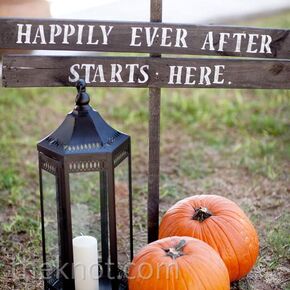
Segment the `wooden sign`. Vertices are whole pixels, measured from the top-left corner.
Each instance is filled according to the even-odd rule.
[[[205,26],[153,23],[98,22],[92,21],[43,19],[39,20],[31,19],[0,19],[0,48],[38,50],[96,51],[175,54],[252,57],[257,58],[290,58],[290,31],[281,29],[266,29],[224,26]]]
[[[42,56],[8,56],[4,57],[3,68],[3,85],[7,87],[44,87],[73,86],[81,78],[85,80],[88,86],[101,87],[131,87],[198,88],[263,88],[267,89],[280,88],[290,88],[290,83],[289,79],[290,71],[290,61],[285,60],[281,61],[277,60],[256,60],[216,59],[168,58],[122,57],[64,57]]]

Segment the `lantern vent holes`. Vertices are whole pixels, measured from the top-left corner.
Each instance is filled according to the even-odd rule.
[[[95,161],[80,161],[76,162],[71,162],[69,165],[69,171],[72,172],[77,172],[94,171],[99,170],[104,168],[104,166],[103,162]]]
[[[45,163],[42,163],[42,169],[43,169],[55,175],[56,171],[56,167],[51,164],[47,162],[43,162]]]
[[[107,142],[104,144],[102,144],[99,142],[85,144],[73,145],[65,145],[61,144],[58,140],[51,137],[47,137],[46,140],[49,144],[50,146],[54,146],[57,147],[62,146],[64,150],[68,152],[85,151],[96,150],[94,149],[100,148],[106,145],[106,146],[110,146],[113,142],[114,143],[117,138],[121,135],[120,132],[115,132],[115,133],[112,137],[108,138]]]
[[[59,141],[60,140],[55,139],[57,138],[53,138],[50,136],[46,138],[46,141],[51,145],[55,145],[53,146],[59,147],[61,145]]]
[[[71,152],[76,151],[92,150],[93,149],[100,148],[101,146],[101,144],[97,142],[95,143],[84,144],[78,145],[66,145],[64,146],[64,150]]]
[[[115,134],[111,137],[108,139],[106,144],[108,145],[112,145],[110,144],[114,143],[115,140],[121,135],[120,132],[115,132]]]

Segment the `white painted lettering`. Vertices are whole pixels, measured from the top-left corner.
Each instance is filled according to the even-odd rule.
[[[270,46],[272,42],[272,37],[269,35],[262,35],[261,46],[260,53],[263,53],[272,54],[272,51]]]
[[[122,66],[119,64],[111,64],[112,71],[111,75],[111,79],[110,82],[113,83],[120,82],[118,83],[123,83],[122,76],[121,78]],[[116,79],[117,77],[117,81]]]
[[[170,66],[170,73],[169,80],[168,84],[182,84],[182,74],[183,66]],[[177,72],[176,70],[177,67]]]
[[[225,70],[225,65],[215,65],[214,78],[214,79],[213,83],[218,84],[224,84],[224,79],[220,79],[220,77],[222,77],[224,73],[225,72],[221,72],[221,70]]]
[[[233,38],[237,38],[236,43],[235,53],[236,52],[238,53],[241,52],[241,50],[242,38],[246,38],[247,37],[246,33],[234,33],[233,36]]]
[[[77,40],[76,44],[78,45],[82,45],[83,44],[82,39],[83,32],[84,26],[85,25],[77,25],[78,27],[78,33]]]
[[[260,36],[257,34],[249,34],[249,38],[247,50],[247,53],[257,53],[258,51],[257,47],[254,51],[253,49],[253,45],[254,46],[258,44],[255,41],[255,37],[256,39]]]
[[[196,73],[196,67],[186,67],[186,72],[185,85],[194,85],[196,82],[196,80],[191,80],[194,76],[195,78],[195,74],[192,74],[192,71],[195,71]]]
[[[142,28],[140,27],[133,27],[131,28],[132,30],[131,41],[130,46],[141,46],[141,42],[137,43],[136,42],[137,39],[140,38],[140,35],[137,35],[137,31],[138,31],[142,32]]]
[[[62,30],[61,26],[56,24],[57,25],[54,24],[50,25],[50,39],[49,44],[56,44],[55,39],[56,37],[61,35],[62,31]]]
[[[224,45],[228,43],[225,39],[230,37],[230,33],[220,33],[219,46],[218,51],[223,52],[224,50]]]
[[[40,39],[40,44],[47,44],[45,38],[44,29],[43,25],[39,25],[36,31],[34,41],[33,40],[32,44],[36,44],[38,43],[38,39]]]
[[[187,30],[185,29],[183,29],[177,28],[176,40],[175,47],[181,47],[186,48],[188,47],[186,42],[186,38],[188,34]]]
[[[208,32],[208,34],[207,34],[203,45],[201,49],[204,50],[210,49],[208,50],[213,51],[215,50],[214,45],[214,43],[213,32]],[[208,45],[208,49],[207,47]]]
[[[134,83],[135,68],[139,68],[139,64],[126,64],[126,70],[127,68],[131,69],[129,71],[129,78],[128,83]]]
[[[149,65],[144,65],[140,67],[140,72],[144,78],[142,81],[139,77],[138,79],[138,83],[146,83],[149,79],[148,70],[149,72]]]
[[[93,82],[95,82],[93,83],[97,82],[97,78],[99,78],[100,82],[99,80],[100,83],[104,83],[106,82],[105,78],[104,73],[103,65],[97,65],[95,69],[95,73],[93,78],[92,81]]]
[[[150,47],[152,46],[157,35],[158,29],[158,27],[153,27],[153,32],[152,34],[151,31],[152,28],[150,27],[145,27],[146,36],[147,46]]]
[[[108,45],[108,38],[111,32],[112,32],[113,26],[109,26],[108,29],[109,30],[106,30],[107,26],[101,25],[100,26],[103,36],[103,43],[101,44],[106,45]]]
[[[26,30],[24,33],[23,29],[24,25],[22,24],[17,24],[18,27],[17,42],[15,43],[19,44],[23,44],[22,38],[25,37],[25,39],[24,43],[26,44],[30,44],[31,32],[32,24],[26,24],[25,26]]]
[[[212,71],[210,67],[200,67],[200,80],[199,84],[202,85],[206,84],[204,85],[208,86],[211,85],[211,82],[209,77]]]
[[[87,44],[90,45],[98,45],[99,41],[100,40],[96,40],[94,43],[93,40],[95,26],[93,25],[89,25],[88,40]]]
[[[95,69],[95,65],[93,64],[82,64],[81,69],[85,69],[85,81],[86,83],[90,83],[90,77],[91,69]]]
[[[71,66],[70,71],[70,72],[74,78],[73,79],[70,75],[69,77],[69,81],[72,82],[77,82],[80,78],[79,74],[76,70],[76,69],[80,69],[80,65],[79,64],[75,64]]]
[[[170,32],[172,32],[172,28],[162,28],[162,35],[161,46],[166,47],[170,47],[172,44],[171,40],[170,42],[167,42],[167,40],[171,39],[171,36],[167,34]]]
[[[75,33],[75,27],[72,25],[64,25],[64,31],[63,40],[62,44],[69,44],[68,39],[71,36]]]

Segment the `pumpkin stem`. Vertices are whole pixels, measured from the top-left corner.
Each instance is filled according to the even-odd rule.
[[[186,245],[186,241],[185,240],[181,240],[176,246],[171,248],[165,249],[163,250],[166,252],[166,256],[168,256],[172,258],[173,259],[177,259],[177,258],[182,256],[184,255],[182,249],[183,251],[184,246]]]
[[[196,220],[200,222],[206,221],[205,220],[213,215],[212,212],[207,209],[208,208],[202,207],[198,207],[200,208],[194,208],[195,212],[193,216],[193,220]]]

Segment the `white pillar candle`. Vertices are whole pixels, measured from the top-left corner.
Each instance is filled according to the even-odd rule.
[[[97,241],[94,237],[88,236],[80,236],[73,239],[73,246],[74,268],[75,290],[99,290],[98,267],[98,246]]]

